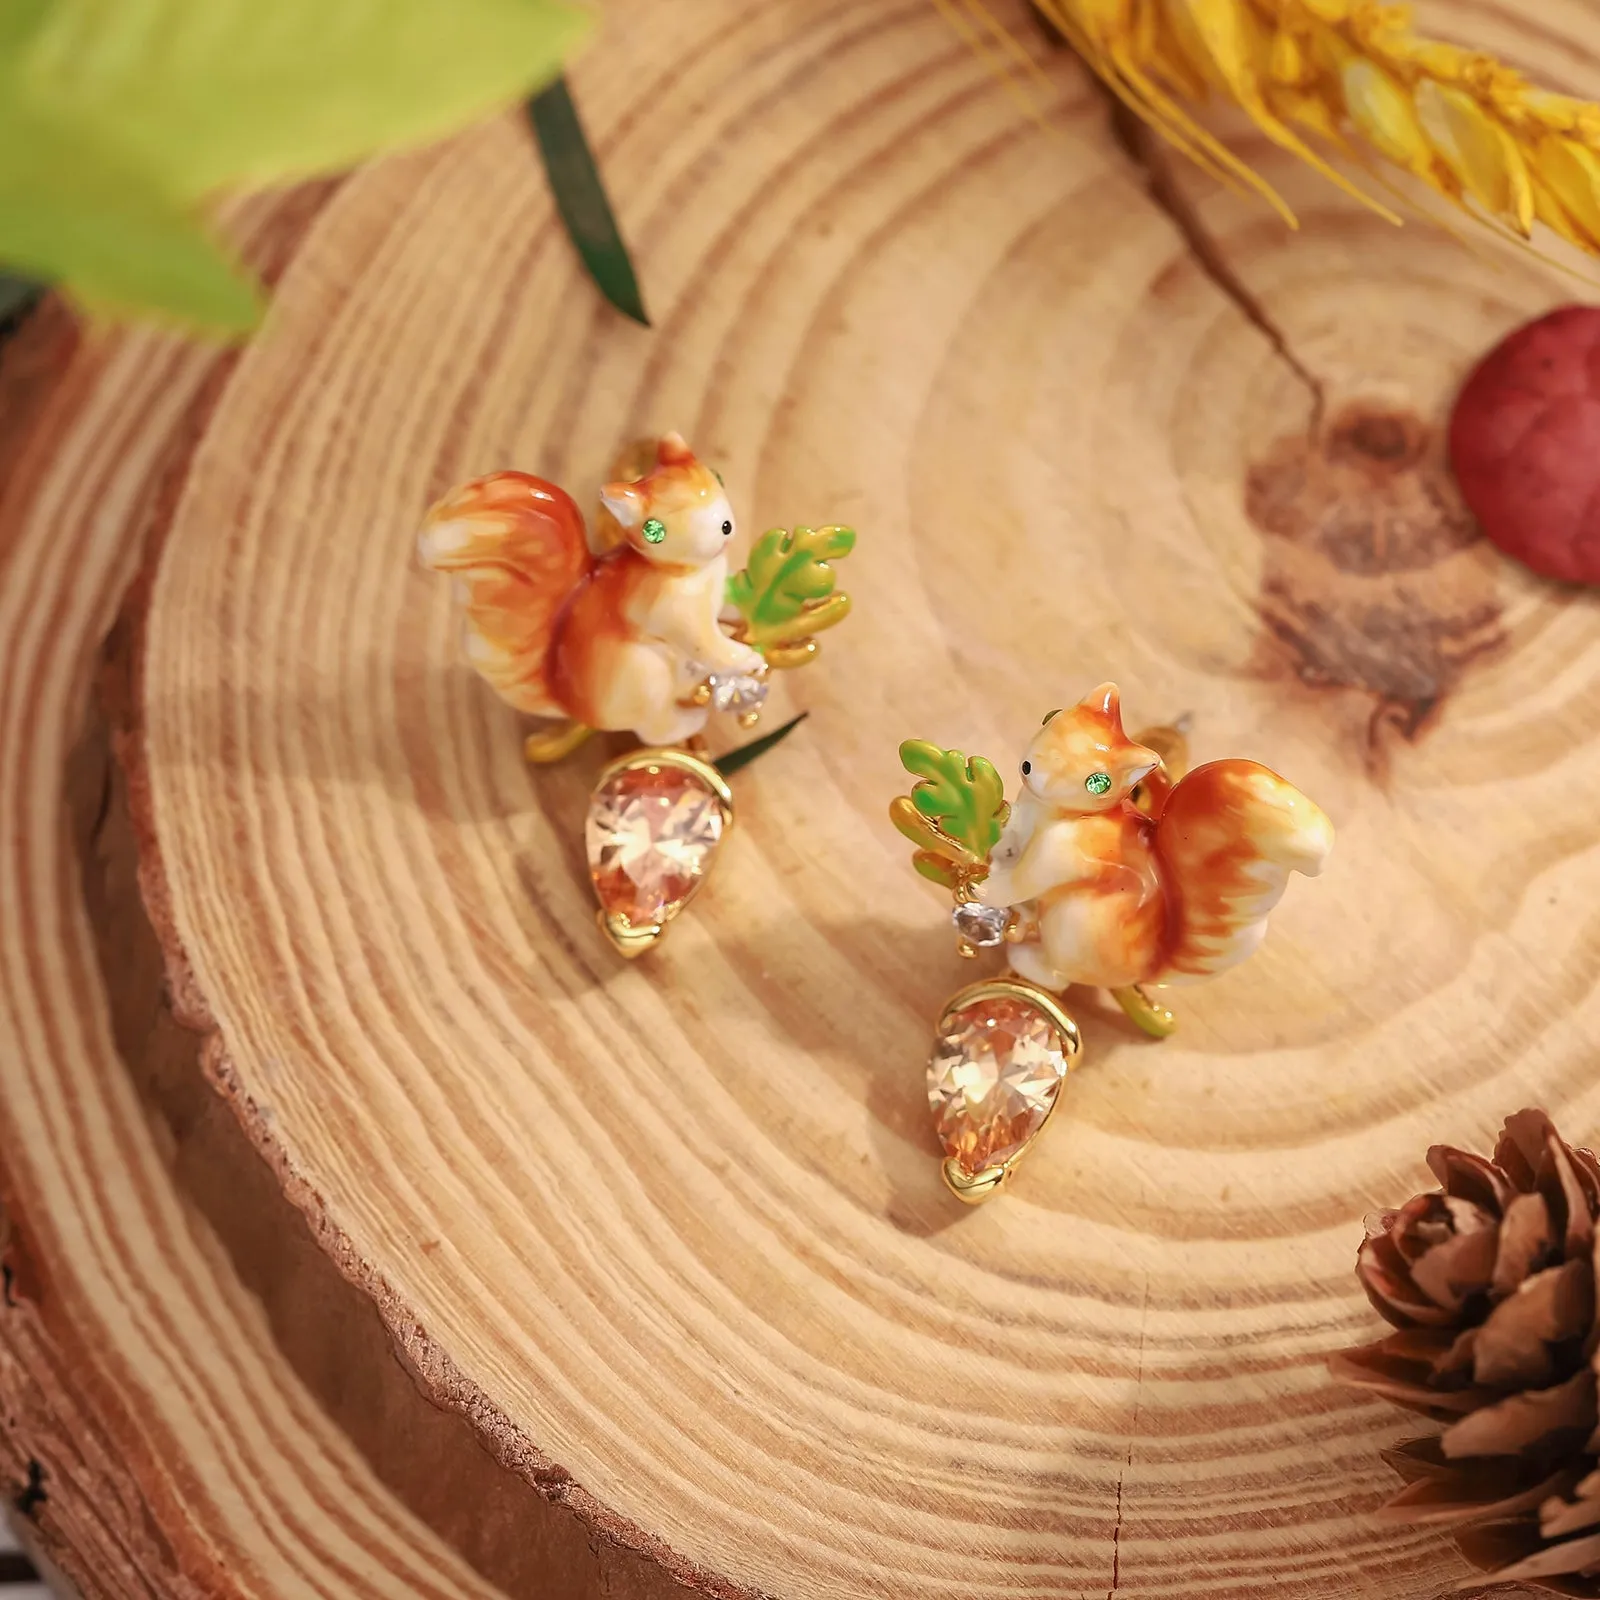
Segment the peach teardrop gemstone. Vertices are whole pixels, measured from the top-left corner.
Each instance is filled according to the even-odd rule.
[[[976,999],[942,1017],[928,1069],[928,1090],[937,1132],[947,1154],[968,1178],[1013,1158],[1040,1129],[1057,1099],[1069,1066],[1062,1032],[1044,1012],[1023,999],[998,996]]]
[[[664,764],[623,768],[601,784],[592,795],[586,825],[586,846],[590,873],[602,909],[637,929],[663,923],[677,914],[696,891],[721,840],[726,822],[720,801],[707,784],[689,771]]]

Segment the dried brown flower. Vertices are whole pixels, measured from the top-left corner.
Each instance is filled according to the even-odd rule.
[[[1443,1187],[1368,1219],[1368,1234],[1358,1253],[1357,1272],[1371,1302],[1395,1329],[1381,1340],[1336,1356],[1330,1364],[1336,1377],[1448,1424],[1442,1432],[1385,1453],[1406,1483],[1381,1513],[1390,1520],[1453,1525],[1462,1553],[1495,1581],[1521,1581],[1564,1595],[1600,1597],[1600,1415],[1597,1411],[1596,1219],[1600,1214],[1600,1163],[1589,1151],[1568,1146],[1542,1111],[1524,1110],[1508,1119],[1491,1160],[1446,1145],[1431,1148],[1427,1162]]]

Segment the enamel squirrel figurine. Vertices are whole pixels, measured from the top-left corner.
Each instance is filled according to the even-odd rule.
[[[891,820],[917,847],[915,866],[954,895],[952,919],[966,956],[986,947],[1004,947],[1011,975],[970,985],[946,1003],[929,1067],[929,1096],[945,1154],[944,1179],[959,1198],[976,1203],[997,1191],[1045,1124],[1082,1046],[1077,1027],[1060,998],[1073,985],[1105,988],[1143,1031],[1164,1038],[1177,1024],[1148,988],[1197,982],[1239,964],[1257,949],[1292,874],[1318,875],[1333,845],[1333,827],[1323,811],[1286,780],[1252,760],[1224,759],[1181,773],[1182,731],[1164,728],[1132,740],[1124,732],[1117,688],[1105,683],[1072,707],[1047,713],[1018,764],[1022,787],[1011,804],[993,764],[919,740],[901,745],[902,764],[919,782],[891,805]]]
[[[982,905],[1013,910],[1022,934],[1007,946],[1010,965],[1019,976],[1053,991],[1077,984],[1119,991],[1133,986],[1193,983],[1240,963],[1257,948],[1292,872],[1317,876],[1333,842],[1327,815],[1285,780],[1252,760],[1213,761],[1174,781],[1157,753],[1124,735],[1116,686],[1106,683],[1074,707],[1047,715],[1020,764],[1022,786],[974,895]]]
[[[526,759],[542,765],[566,757],[596,731],[631,732],[643,746],[617,755],[597,773],[585,825],[585,842],[600,927],[615,949],[630,959],[654,948],[703,883],[736,814],[728,777],[782,739],[801,719],[712,759],[701,736],[713,711],[732,712],[746,728],[760,718],[772,669],[805,666],[820,653],[816,635],[847,616],[850,598],[836,589],[832,563],[854,548],[854,530],[836,525],[770,529],[753,542],[744,568],[729,572],[736,522],[719,474],[699,461],[679,434],[669,433],[628,446],[615,464],[589,527],[572,496],[554,483],[521,471],[498,471],[455,489],[428,512],[417,541],[422,564],[452,577],[464,616],[466,658],[503,700],[545,723],[524,738]]]
[[[709,681],[762,682],[768,666],[760,651],[724,630],[729,548],[737,527],[722,482],[674,432],[660,438],[653,464],[636,479],[614,481],[601,490],[596,547],[592,549],[581,510],[565,489],[524,472],[503,471],[469,482],[432,508],[418,541],[423,564],[463,580],[469,661],[509,704],[532,715],[565,719],[577,730],[632,730],[647,746],[679,746],[699,733],[708,719],[712,697],[698,692]]]

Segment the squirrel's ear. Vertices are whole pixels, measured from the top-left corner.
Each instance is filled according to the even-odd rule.
[[[635,529],[641,525],[645,516],[645,498],[635,484],[619,482],[607,485],[601,490],[600,499],[602,504],[624,529]]]
[[[1112,726],[1118,733],[1122,731],[1119,690],[1115,684],[1108,682],[1099,686],[1080,702],[1081,706]]]
[[[660,436],[657,452],[657,461],[661,466],[684,465],[693,462],[694,456],[687,443],[679,432],[672,431]]]

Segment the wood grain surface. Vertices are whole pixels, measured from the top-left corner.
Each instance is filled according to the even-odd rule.
[[[674,1586],[772,1596],[1437,1596],[1466,1574],[1441,1537],[1375,1526],[1391,1413],[1331,1387],[1323,1358],[1376,1326],[1351,1273],[1362,1213],[1420,1188],[1429,1141],[1484,1142],[1506,1112],[1533,1101],[1592,1139],[1600,703],[1593,601],[1529,580],[1478,541],[1440,464],[1439,426],[1467,365],[1509,326],[1590,288],[1533,259],[1368,217],[1242,131],[1238,142],[1300,211],[1300,233],[1113,132],[1101,95],[1014,10],[999,13],[1046,67],[1043,123],[1005,94],[924,0],[618,2],[573,80],[657,320],[646,332],[598,303],[557,227],[522,128],[510,120],[354,175],[304,225],[264,333],[187,414],[204,362],[134,339],[98,361],[27,486],[4,588],[4,840],[27,896],[6,900],[5,997],[22,1092],[6,1096],[8,1201],[59,1282],[56,1325],[96,1355],[102,1406],[193,1406],[130,1467],[156,1525],[194,1528],[172,1570],[229,1540],[259,1561],[278,1502],[210,1495],[178,1511],[160,1497],[170,1472],[240,1484],[269,1452],[243,1396],[280,1395],[272,1485],[310,1484],[316,1533],[434,1567],[435,1589],[654,1596]],[[830,519],[861,530],[844,575],[857,611],[785,694],[813,714],[799,735],[737,779],[741,823],[708,890],[650,960],[624,969],[592,929],[580,823],[598,749],[553,772],[524,767],[519,722],[462,667],[447,592],[410,563],[419,511],[454,480],[510,464],[560,479],[587,501],[618,441],[670,426],[721,468],[747,527]],[[1011,763],[1042,711],[1112,676],[1134,725],[1192,712],[1194,754],[1260,757],[1319,799],[1341,833],[1326,877],[1294,887],[1253,963],[1183,998],[1181,1034],[1157,1046],[1085,998],[1086,1064],[1012,1194],[974,1214],[941,1187],[921,1071],[943,998],[972,974],[886,817],[901,737],[926,736]],[[147,560],[113,653],[111,691],[149,915],[192,1046],[158,1071],[120,1068],[90,931],[127,911],[126,885],[83,895],[58,818],[65,753],[80,732],[87,657],[151,523]],[[1556,88],[1600,95],[1594,0],[1553,0],[1532,23],[1511,4],[1437,0],[1423,22],[1500,51]],[[136,467],[189,416],[191,433],[152,521]],[[237,1117],[169,1164],[158,1148],[204,1116],[210,1080]],[[157,1383],[147,1340],[229,1380]],[[100,938],[115,990],[127,948]],[[368,1591],[410,1592],[392,1567]]]
[[[218,354],[150,335],[100,343],[81,338],[59,306],[49,305],[15,339],[0,364],[0,434],[5,440],[5,497],[0,503],[0,684],[0,836],[5,842],[0,945],[0,1182],[4,1291],[0,1314],[0,1457],[10,1509],[40,1561],[52,1556],[86,1596],[490,1596],[496,1591],[386,1490],[293,1371],[198,1207],[175,1180],[198,1142],[147,1118],[130,1060],[152,1069],[163,1051],[200,1091],[195,1045],[162,1033],[159,962],[128,871],[132,851],[100,853],[117,830],[109,747],[84,714],[96,653],[140,557],[142,526],[193,417],[225,368]],[[234,219],[242,245],[267,268],[298,241],[323,196],[314,190],[246,210]]]

